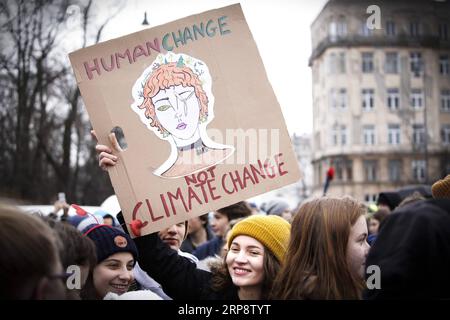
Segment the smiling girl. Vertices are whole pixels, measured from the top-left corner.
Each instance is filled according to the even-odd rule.
[[[133,241],[127,234],[116,228],[106,225],[90,225],[84,230],[83,234],[93,240],[96,247],[97,257],[97,263],[88,277],[86,284],[81,293],[82,299],[102,299],[110,292],[120,295],[126,293],[134,279],[132,271],[136,261],[138,254],[136,247]]]
[[[175,300],[180,299],[184,300],[189,299],[239,299],[243,300],[252,299],[266,299],[271,289],[273,281],[283,262],[290,234],[290,225],[283,218],[276,216],[267,216],[255,215],[244,219],[235,225],[228,240],[228,253],[222,262],[211,267],[211,272],[198,269],[193,263],[178,255],[163,242],[156,233],[140,237],[135,239],[136,244],[141,253],[139,264],[145,271],[162,285],[164,290]]]

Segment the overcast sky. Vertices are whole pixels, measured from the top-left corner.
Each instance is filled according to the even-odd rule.
[[[247,21],[262,57],[268,76],[279,102],[290,134],[295,133],[299,134],[312,132],[312,106],[311,71],[308,65],[308,59],[311,53],[310,25],[328,0],[240,0]],[[239,1],[227,0],[166,0],[162,1],[146,0],[127,0],[124,9],[105,27],[103,40],[108,40],[141,30],[145,10],[151,27],[170,22],[191,15],[237,3]],[[297,57],[290,64],[292,71],[288,74],[279,68],[280,63],[285,56],[285,49]],[[297,79],[289,79],[289,74],[295,75]]]

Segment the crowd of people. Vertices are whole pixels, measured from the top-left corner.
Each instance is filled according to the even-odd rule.
[[[77,210],[78,214],[60,219],[27,214],[10,204],[0,203],[0,233],[3,238],[0,242],[0,299],[82,299],[205,300],[288,300],[359,299],[450,298],[450,179],[449,175],[433,184],[431,197],[416,192],[405,198],[398,194],[386,192],[379,195],[378,206],[369,207],[350,197],[322,197],[303,202],[298,208],[294,209],[280,199],[266,203],[259,208],[253,203],[243,201],[171,226],[158,232],[131,239],[127,229],[119,223],[123,218],[121,212],[104,213],[100,216]],[[108,157],[100,157],[100,166],[107,168],[116,164]],[[377,272],[371,274],[374,265]]]

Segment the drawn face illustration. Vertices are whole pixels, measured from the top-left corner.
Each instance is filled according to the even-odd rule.
[[[176,178],[187,175],[222,161],[234,152],[234,147],[215,142],[209,137],[206,128],[214,117],[214,96],[212,92],[212,79],[206,63],[188,55],[169,52],[165,54],[160,54],[142,73],[133,85],[132,92],[134,102],[131,106],[132,110],[138,114],[143,124],[159,138],[170,143],[171,151],[167,160],[153,171],[155,175],[167,178]],[[189,162],[195,157],[195,162]],[[207,156],[203,155],[207,152]]]
[[[181,85],[176,85],[165,89],[160,90],[152,99],[155,109],[156,116],[164,129],[177,138],[185,140],[190,139],[196,131],[198,127],[200,108],[198,101],[193,88],[188,86],[184,87]]]

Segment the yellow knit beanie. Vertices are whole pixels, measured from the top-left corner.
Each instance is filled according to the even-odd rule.
[[[289,243],[290,233],[290,224],[284,219],[278,216],[272,215],[253,215],[237,223],[232,229],[228,241],[228,247],[229,249],[234,238],[240,235],[243,235],[251,237],[257,240],[262,244],[270,251],[274,254],[278,261],[282,262]]]
[[[450,198],[450,174],[443,179],[439,180],[432,185],[432,192],[433,198],[437,199],[442,198]]]

